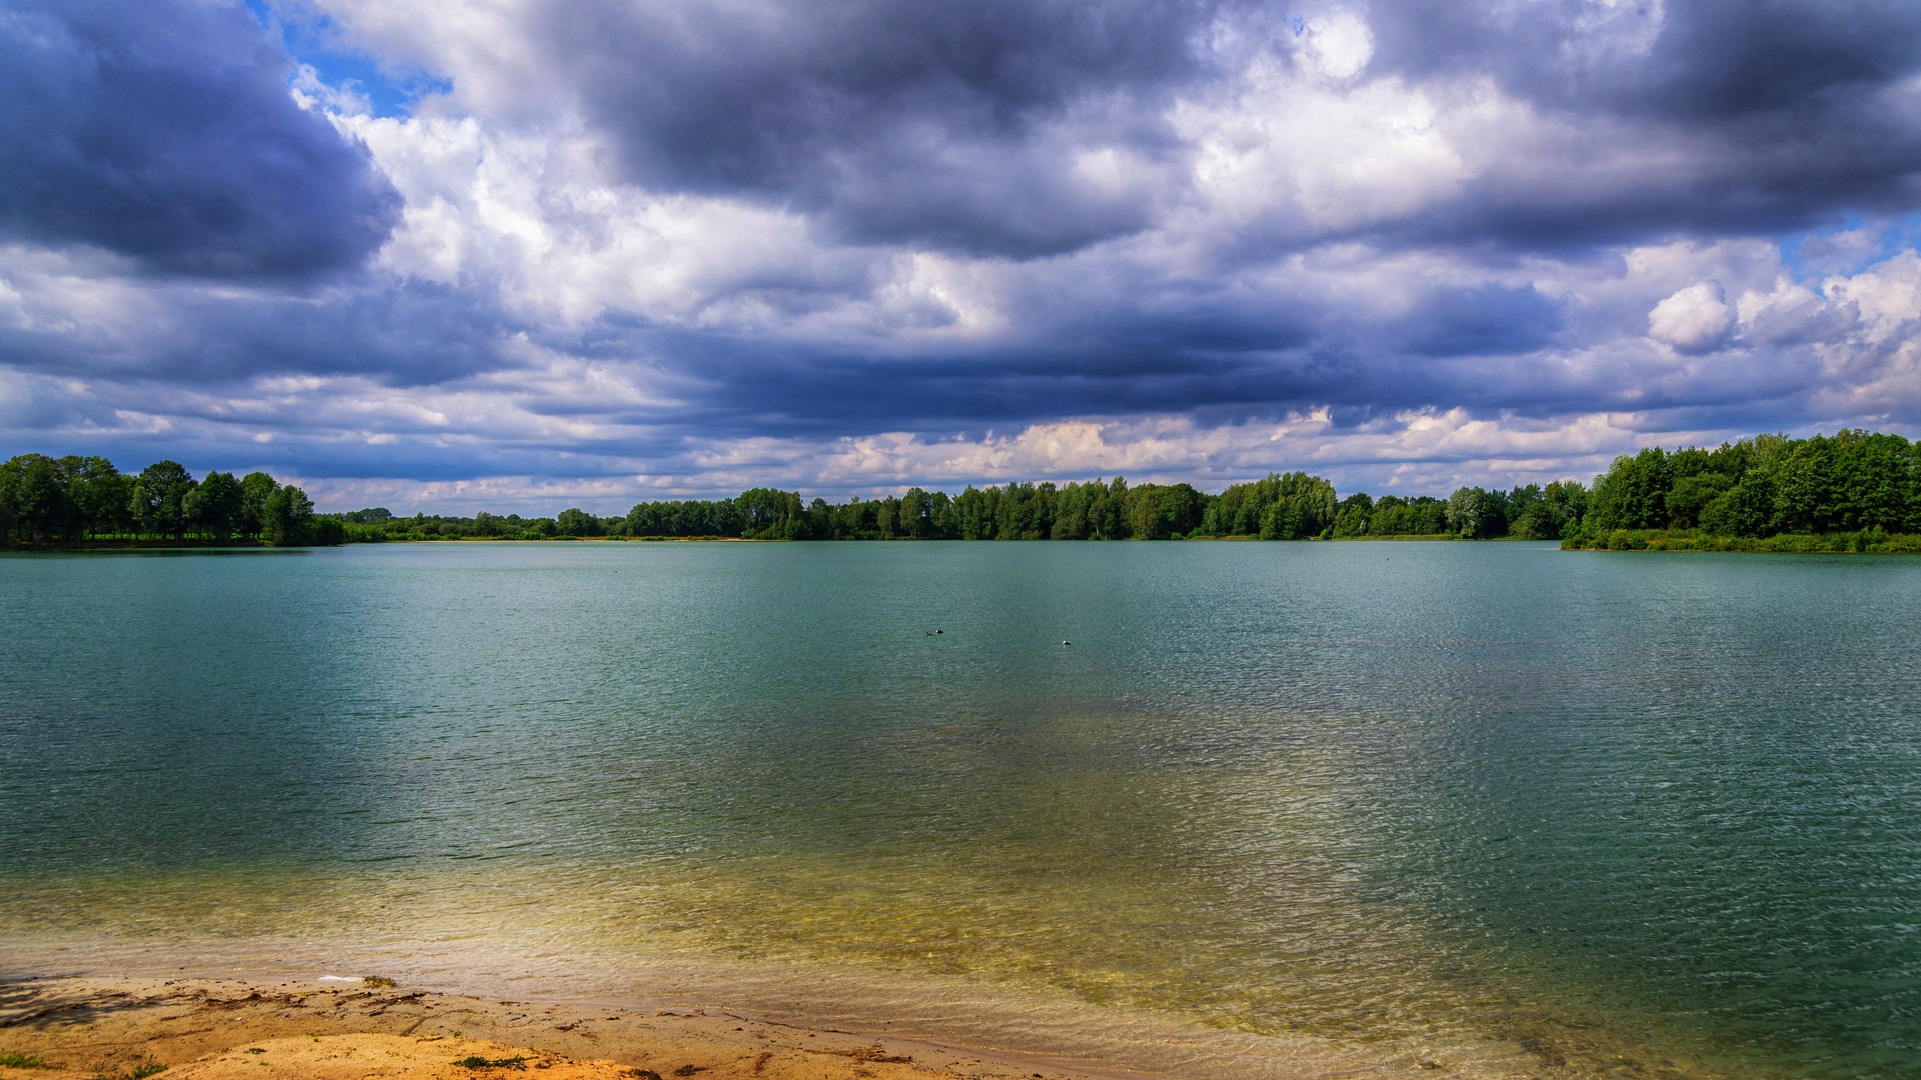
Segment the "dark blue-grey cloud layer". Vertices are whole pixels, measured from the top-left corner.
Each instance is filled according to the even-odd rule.
[[[222,296],[182,286],[155,289],[165,315],[100,340],[78,339],[61,329],[0,325],[0,357],[14,370],[38,374],[109,379],[131,374],[184,389],[218,391],[256,379],[304,376],[361,378],[400,390],[440,384],[510,367],[500,343],[522,327],[475,299],[432,284],[400,284],[392,287],[345,290],[322,296]],[[129,350],[137,350],[137,362],[129,371]]]
[[[1153,110],[1167,91],[1200,75],[1192,38],[1217,0],[992,0],[955,4],[886,0],[826,0],[755,8],[682,3],[652,5],[570,0],[542,21],[545,48],[569,59],[568,71],[598,126],[614,135],[632,179],[653,187],[757,196],[827,213],[849,238],[862,241],[922,240],[951,250],[1032,256],[1056,253],[1141,228],[1150,220],[1149,195],[1098,191],[1071,176],[1073,147],[1049,127],[1079,109],[1087,138],[1111,139],[1154,155],[1176,152],[1175,142]]]
[[[1218,84],[1237,57],[1215,49],[1219,26],[1282,43],[1302,26],[1267,5],[1226,0],[1002,0],[958,5],[899,0],[798,0],[772,5],[632,4],[617,0],[570,0],[541,21],[540,43],[616,145],[632,179],[657,188],[749,195],[821,213],[853,238],[1022,257],[1067,251],[1145,228],[1170,193],[1149,183],[1118,191],[1090,187],[1075,172],[1075,150],[1114,145],[1153,161],[1183,154],[1162,118],[1170,97]],[[1509,245],[1529,249],[1626,242],[1670,232],[1756,233],[1828,224],[1847,211],[1899,211],[1915,204],[1921,167],[1921,116],[1903,82],[1921,70],[1921,7],[1898,0],[1849,0],[1821,6],[1783,0],[1681,0],[1635,7],[1566,0],[1500,5],[1470,0],[1378,0],[1363,6],[1378,46],[1368,72],[1420,81],[1463,75],[1492,77],[1505,93],[1585,134],[1568,145],[1551,184],[1487,175],[1449,204],[1362,231],[1389,242]],[[1664,160],[1629,162],[1653,145]]]
[[[245,8],[199,0],[11,0],[0,6],[0,236],[42,244],[84,243],[124,255],[155,271],[236,279],[297,278],[358,267],[386,238],[399,214],[399,198],[362,149],[341,138],[325,117],[301,110],[289,97],[290,58]]]

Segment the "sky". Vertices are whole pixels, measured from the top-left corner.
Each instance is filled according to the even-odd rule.
[[[1921,5],[1867,0],[1415,0],[1302,4],[1229,0],[0,0],[0,453],[105,453],[125,470],[170,457],[194,470],[265,471],[302,484],[323,509],[619,513],[640,499],[726,496],[762,484],[830,498],[1021,480],[1188,481],[1208,491],[1274,471],[1305,470],[1380,496],[1593,477],[1622,451],[1856,426],[1921,436]]]

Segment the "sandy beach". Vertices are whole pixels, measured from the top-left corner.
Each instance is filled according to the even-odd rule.
[[[0,1080],[54,1080],[132,1077],[160,1065],[167,1076],[211,1080],[487,1077],[532,1070],[552,1080],[685,1080],[706,1073],[702,1080],[921,1080],[927,1078],[1083,1080],[1132,1074],[1052,1069],[1031,1060],[922,1042],[777,1023],[711,1010],[645,1012],[583,1005],[490,999],[357,981],[47,977],[0,982],[0,1055],[35,1057],[46,1065],[25,1068],[0,1066]]]

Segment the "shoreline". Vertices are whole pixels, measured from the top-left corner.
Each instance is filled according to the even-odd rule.
[[[1147,1080],[1154,1074],[1111,1068],[1077,1068],[1029,1055],[759,1018],[742,1012],[693,1006],[656,1008],[546,1000],[502,999],[424,989],[376,976],[243,977],[180,973],[175,976],[0,975],[0,1054],[40,1057],[46,1065],[24,1068],[0,1065],[0,1080],[129,1076],[144,1063],[167,1066],[169,1075],[221,1074],[220,1060],[264,1044],[281,1043],[256,1059],[237,1058],[249,1077],[307,1076],[317,1067],[311,1056],[338,1057],[360,1036],[379,1036],[372,1048],[392,1058],[403,1045],[417,1045],[442,1058],[525,1056],[539,1068],[594,1063],[613,1067],[582,1075],[690,1077],[709,1072],[708,1080]],[[378,1053],[357,1075],[396,1075]]]
[[[681,1055],[709,1080],[1364,1080],[1438,1067],[1455,1076],[1507,1080],[1542,1076],[1538,1057],[1507,1041],[1437,1039],[1343,1042],[1307,1035],[1260,1035],[1088,1003],[1010,995],[986,986],[881,979],[838,968],[722,970],[709,963],[572,954],[547,971],[526,954],[492,945],[391,941],[375,948],[315,947],[315,941],[67,942],[15,938],[0,945],[0,1054],[36,1054],[75,1073],[0,1068],[0,1080],[130,1080],[130,1069],[150,1057],[170,1067],[277,1038],[371,1034],[387,1037],[460,1036],[572,1059],[613,1059],[624,1069],[652,1070],[660,1080],[688,1080],[661,1067],[661,1055]],[[362,984],[368,975],[395,981],[392,988]],[[244,1077],[278,1077],[255,1064]]]
[[[116,540],[71,544],[0,547],[0,552],[19,554],[52,554],[106,552],[158,552],[297,551],[356,546],[473,544],[637,543],[821,544],[899,543],[1116,543],[1307,543],[1330,542],[1549,542],[1509,536],[1486,538],[1463,537],[1450,534],[1404,534],[1376,536],[1301,537],[1290,540],[1266,540],[1254,535],[1200,535],[1154,539],[1135,537],[1101,541],[1034,539],[987,541],[896,536],[876,539],[816,539],[710,536],[561,536],[540,538],[460,536],[391,539],[382,541],[348,540],[337,544],[271,545],[253,541],[221,543],[195,543],[166,540]]]
[[[996,540],[992,543],[1364,543],[1523,543],[1556,544],[1561,551],[1589,551],[1731,554],[1835,554],[1908,555],[1921,553],[1921,534],[1892,534],[1884,541],[1857,540],[1857,534],[1779,534],[1769,537],[1713,537],[1645,530],[1617,530],[1612,534],[1566,539],[1536,539],[1511,536],[1467,537],[1450,534],[1419,534],[1306,537],[1286,541],[1239,535],[1167,537],[1155,541],[1137,537],[1108,541]],[[191,543],[168,540],[116,540],[39,546],[0,545],[0,555],[142,554],[289,553],[342,547],[400,545],[605,544],[978,543],[983,541],[897,537],[874,539],[798,539],[759,537],[695,536],[491,537],[449,536],[379,540],[348,540],[338,544],[271,545],[253,541]]]

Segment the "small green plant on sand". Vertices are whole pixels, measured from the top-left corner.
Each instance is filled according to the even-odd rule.
[[[383,976],[365,976],[362,980],[364,986],[376,988],[394,988],[397,984],[394,979]]]
[[[525,1063],[527,1059],[524,1055],[492,1060],[476,1055],[454,1062],[456,1065],[470,1069],[493,1068],[507,1068],[524,1071],[526,1067]]]
[[[265,1048],[249,1048],[246,1052],[250,1054],[262,1054],[266,1052]]]
[[[38,1055],[14,1053],[0,1051],[0,1067],[5,1067],[21,1069],[46,1068],[54,1068]]]

